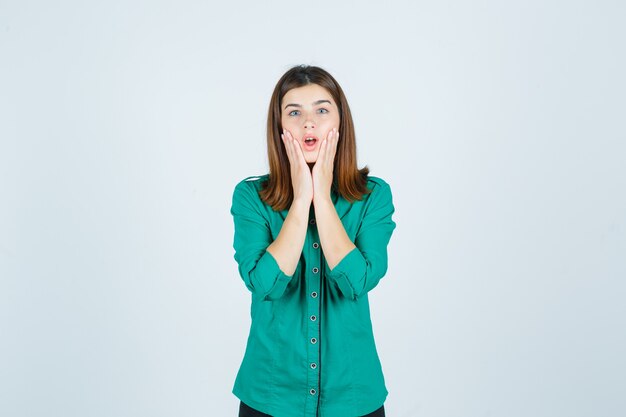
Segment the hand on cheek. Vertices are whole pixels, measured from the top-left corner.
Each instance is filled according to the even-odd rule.
[[[294,198],[302,198],[310,202],[313,198],[313,184],[310,169],[307,164],[301,147],[298,141],[294,139],[289,131],[284,128],[284,132],[281,136],[284,142],[290,165],[291,176],[294,193]]]
[[[317,198],[330,198],[330,194],[333,178],[334,160],[336,153],[339,136],[339,133],[335,127],[328,134],[326,139],[324,139],[320,145],[320,148],[317,159],[312,172],[313,180],[314,200]]]

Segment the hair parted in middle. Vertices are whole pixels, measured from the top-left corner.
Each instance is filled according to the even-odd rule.
[[[267,127],[267,145],[269,168],[269,179],[262,184],[262,188],[259,194],[262,200],[276,211],[281,211],[290,207],[293,199],[293,191],[290,170],[290,162],[283,142],[280,135],[282,131],[281,116],[282,99],[289,90],[311,84],[316,84],[326,89],[335,101],[339,110],[340,124],[338,129],[340,136],[337,145],[333,168],[333,181],[332,188],[336,191],[345,199],[350,202],[362,199],[363,195],[372,192],[367,186],[368,166],[358,169],[357,164],[356,141],[353,121],[348,103],[343,91],[337,81],[325,70],[317,66],[303,65],[297,65],[288,70],[278,81],[272,94],[268,110]]]

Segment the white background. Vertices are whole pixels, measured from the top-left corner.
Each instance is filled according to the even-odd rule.
[[[626,415],[626,111],[625,4],[620,1],[264,2],[118,1],[1,1],[0,17],[0,416],[85,417],[236,416],[239,401],[230,393],[248,336],[250,296],[238,274],[232,248],[233,226],[229,210],[234,185],[244,177],[267,173],[265,126],[270,95],[280,76],[294,64],[313,64],[325,68],[340,82],[347,96],[356,124],[359,165],[392,185],[397,226],[389,246],[389,272],[370,294],[374,331],[389,393],[385,407],[389,417],[614,417]]]

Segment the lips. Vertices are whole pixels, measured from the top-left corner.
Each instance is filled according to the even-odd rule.
[[[305,134],[302,138],[302,143],[306,151],[307,150],[311,150],[315,148],[317,143],[319,142],[319,138],[316,136],[312,134]],[[312,138],[314,140],[309,140],[307,141],[308,138]]]

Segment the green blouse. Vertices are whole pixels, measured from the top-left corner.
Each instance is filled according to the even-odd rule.
[[[311,203],[308,226],[301,256],[294,274],[290,276],[281,271],[274,257],[266,249],[280,231],[289,210],[275,211],[260,199],[258,192],[269,174],[242,179],[234,188],[231,211],[234,222],[234,254],[240,276],[251,294],[251,325],[244,356],[231,392],[249,406],[275,417],[358,417],[369,413],[382,406],[388,394],[375,344],[369,308],[368,292],[374,288],[387,271],[387,247],[396,224],[391,218],[394,211],[390,186],[381,178],[368,176],[368,188],[373,191],[362,200],[350,203],[338,194],[334,188],[331,192],[332,201],[347,233],[356,246],[331,271],[324,258],[315,221],[314,207]]]

